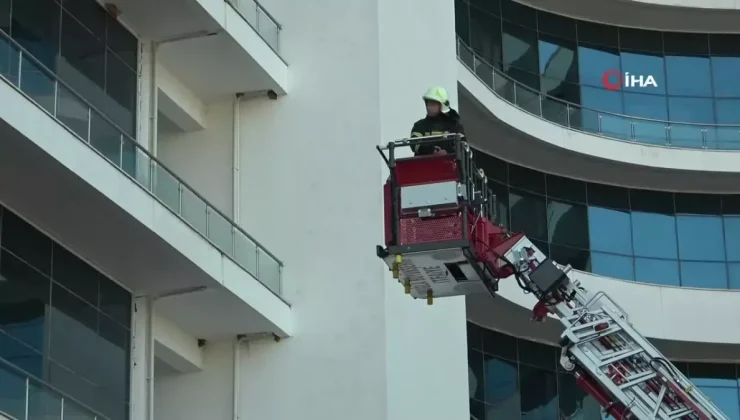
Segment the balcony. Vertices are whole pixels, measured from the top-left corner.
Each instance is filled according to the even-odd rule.
[[[55,389],[40,379],[29,376],[5,359],[0,358],[0,420],[24,420],[29,419],[62,420],[108,420],[108,418],[98,413],[72,398]]]
[[[289,331],[289,307],[280,299],[282,263],[253,238],[158,161],[108,118],[97,110],[14,41],[0,33],[10,49],[13,64],[2,71],[0,114],[0,148],[0,196],[7,206],[15,209],[58,240],[73,248],[137,293],[166,294],[176,290],[206,290],[162,301],[157,310],[189,333],[204,338],[237,333],[270,331],[283,335]]]
[[[470,47],[458,39],[458,59],[473,73],[498,97],[528,113],[562,127],[614,140],[656,146],[690,149],[740,150],[740,125],[701,124],[676,122],[634,117],[586,108],[542,93],[513,79],[477,56]]]
[[[280,95],[286,94],[287,85],[287,65],[279,55],[281,25],[255,0],[119,0],[114,2],[121,10],[121,20],[133,28],[144,42],[151,40],[157,45],[157,61],[167,68],[205,102],[225,98],[237,92],[259,92],[271,90]]]

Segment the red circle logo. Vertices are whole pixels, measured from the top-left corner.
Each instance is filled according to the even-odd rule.
[[[611,91],[615,91],[620,89],[622,84],[622,77],[619,71],[615,69],[611,69],[604,72],[602,76],[602,83],[606,89]],[[609,79],[613,79],[614,77],[617,81],[613,82]]]

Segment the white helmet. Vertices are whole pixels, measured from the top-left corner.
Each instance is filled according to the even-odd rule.
[[[427,91],[422,98],[426,101],[434,101],[440,103],[442,106],[441,112],[446,114],[450,111],[449,100],[447,91],[442,87],[431,87]]]

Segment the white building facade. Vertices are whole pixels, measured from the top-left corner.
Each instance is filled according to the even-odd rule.
[[[590,16],[548,9],[565,17],[510,1],[434,0],[388,1],[124,0],[103,4],[94,0],[0,0],[0,418],[176,420],[185,419],[515,419],[531,416],[545,420],[580,414],[584,420],[600,418],[593,401],[573,391],[552,357],[559,332],[556,324],[534,325],[527,322],[531,300],[503,282],[500,299],[481,296],[438,299],[433,306],[409,299],[373,252],[383,239],[381,186],[388,173],[374,146],[405,136],[424,111],[421,96],[428,86],[445,85],[500,199],[502,222],[537,239],[552,256],[581,261],[579,277],[590,287],[606,290],[632,314],[634,324],[690,372],[732,419],[740,415],[737,366],[740,336],[716,324],[717,314],[732,320],[737,314],[733,230],[739,194],[734,132],[740,142],[740,123],[725,119],[740,107],[731,88],[692,95],[663,91],[666,112],[694,113],[694,106],[711,104],[713,118],[683,131],[690,147],[645,140],[635,121],[648,121],[649,115],[630,115],[623,92],[617,112],[586,101],[589,70],[584,29]],[[629,215],[630,251],[622,254],[598,248],[596,222],[580,230],[589,204],[531,184],[537,177],[583,183],[583,196],[596,197],[594,184],[670,197],[673,212],[641,210],[627,199],[627,208],[592,205]],[[678,193],[718,202],[718,210],[696,210],[721,221],[722,257],[687,258],[682,252]],[[643,255],[633,245],[638,213],[671,214],[676,255]],[[713,80],[731,73],[735,63],[730,40],[707,34],[707,53],[672,51],[664,33],[660,33],[661,57],[715,58]],[[716,16],[736,13],[704,6],[697,30],[730,32]],[[657,8],[674,17],[653,29],[679,32],[688,15],[669,4]],[[626,34],[619,26],[645,26],[629,17],[643,14],[623,10],[602,27]],[[724,274],[707,283],[692,283],[689,273],[722,267]],[[668,117],[649,119],[658,132],[680,132]],[[622,58],[632,52],[617,35],[617,45],[598,45]],[[712,98],[708,101],[670,107],[673,97]],[[607,253],[631,261],[626,265],[604,263]],[[656,260],[676,269],[675,277],[655,268]],[[586,243],[560,243],[560,235],[585,238]],[[659,86],[673,81],[664,64]]]

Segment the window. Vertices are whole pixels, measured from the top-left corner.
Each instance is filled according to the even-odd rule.
[[[641,75],[645,81],[648,76],[652,76],[655,81],[657,86],[650,85],[642,87],[638,84],[631,86],[623,86],[623,90],[627,92],[632,92],[659,95],[663,95],[666,93],[665,80],[664,58],[661,56],[642,53],[621,52],[622,73],[628,73],[638,79]]]
[[[716,97],[740,97],[740,84],[737,83],[737,75],[740,74],[740,57],[713,57],[709,60],[711,61],[713,92]]]
[[[0,282],[0,294],[3,298],[0,302],[0,332],[11,337],[3,337],[2,342],[11,342],[18,341],[24,345],[17,344],[13,347],[20,348],[28,347],[38,352],[44,353],[46,341],[45,330],[47,323],[46,317],[50,296],[50,281],[31,266],[3,249],[0,253],[0,273],[6,281]],[[23,355],[33,354],[33,352],[22,351]]]
[[[631,256],[627,256],[597,252],[591,252],[591,272],[595,274],[615,279],[630,280],[634,280],[635,278],[634,274],[633,259]]]
[[[469,7],[467,3],[463,0],[455,0],[455,26],[457,35],[459,36],[466,45],[471,45],[470,38],[470,24]]]
[[[659,53],[663,51],[662,33],[657,31],[619,27],[619,37],[620,49],[626,50],[641,51]]]
[[[591,249],[595,251],[599,251],[624,255],[633,255],[632,241],[631,214],[625,211],[590,206],[588,209],[588,227]]]
[[[15,255],[15,256],[42,273],[48,275],[51,273],[51,250],[52,244],[48,237],[47,237],[10,211],[2,211],[2,225],[0,229],[1,236],[0,241],[1,246]]]
[[[520,365],[519,378],[519,389],[527,391],[521,393],[521,411],[523,420],[530,419],[554,419],[558,417],[557,375],[554,371],[543,370],[524,365]]]
[[[60,5],[54,0],[28,0],[24,1],[14,1],[12,9],[11,36],[37,59],[52,71],[56,70],[56,60],[59,42],[59,27]]]
[[[470,27],[471,35],[470,46],[478,55],[490,64],[499,68],[503,60],[502,53],[501,22],[499,17],[480,11],[472,10],[470,18]]]
[[[665,59],[667,83],[666,81],[667,93],[670,95],[712,97],[712,81],[710,67],[710,59],[706,57],[668,56]]]
[[[582,205],[566,203],[553,200],[549,200],[547,209],[548,229],[548,239],[551,243],[584,249],[588,249],[589,239],[586,205]]]
[[[725,261],[725,248],[723,226],[723,222],[720,216],[695,216],[679,215],[676,217],[679,252],[679,257],[683,260],[708,261]]]
[[[537,10],[538,17],[537,28],[540,33],[553,35],[561,38],[576,39],[576,20],[555,14]]]
[[[640,256],[658,258],[677,259],[676,221],[674,216],[654,213],[632,212],[632,233],[634,250],[635,256]]]
[[[685,287],[710,288],[728,288],[728,277],[725,263],[709,262],[681,261],[680,265],[681,273],[681,285]]]
[[[510,195],[510,217],[511,229],[514,231],[520,231],[535,239],[546,240],[548,236],[547,223],[547,210],[544,197],[535,195],[522,191],[516,191],[512,189]]]
[[[483,353],[470,348],[468,352],[469,380],[469,398],[484,402],[484,388],[485,384],[483,374]]]
[[[551,79],[576,83],[579,81],[578,72],[579,65],[576,53],[577,49],[574,41],[567,40],[546,35],[540,35],[539,45],[538,49],[539,53],[539,71],[541,75]]]
[[[586,203],[586,187],[585,182],[548,174],[546,178],[547,195],[550,197],[559,198],[570,201],[573,201],[581,203]]]
[[[516,362],[511,362],[485,355],[484,355],[485,401],[488,406],[487,411],[487,418],[497,418],[514,419],[519,417],[521,406],[521,396],[519,390],[517,365]]]
[[[527,191],[541,194],[545,194],[546,189],[545,174],[531,169],[516,165],[509,165],[509,177],[511,186],[523,189]]]
[[[529,29],[506,22],[503,22],[503,55],[504,69],[508,70],[511,66],[534,74],[538,74],[538,60],[537,35],[534,30]]]
[[[579,67],[580,80],[580,84],[604,88],[602,78],[605,72],[609,70],[616,70],[621,72],[620,57],[618,51],[612,48],[584,45],[579,45],[577,54]]]
[[[680,279],[678,261],[672,260],[666,260],[646,258],[635,258],[635,280],[639,282],[649,283],[672,286],[680,286]]]

